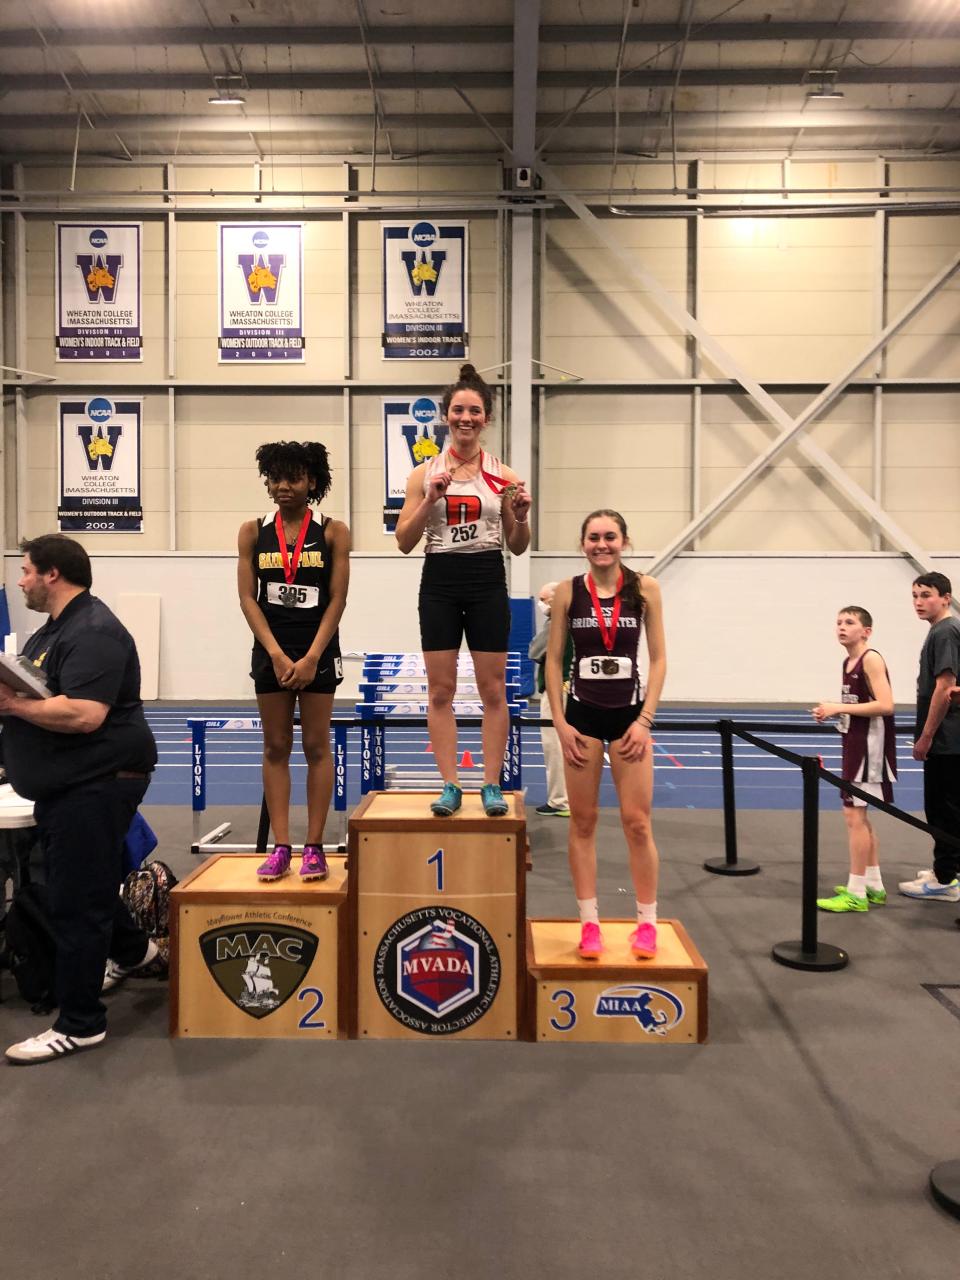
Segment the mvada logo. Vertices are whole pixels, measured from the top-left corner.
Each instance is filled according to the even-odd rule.
[[[680,1023],[684,1015],[684,1005],[672,992],[657,987],[635,984],[625,984],[606,989],[598,995],[595,1011],[597,1017],[635,1018],[645,1032],[663,1037]]]
[[[374,978],[379,997],[392,1016],[404,1025],[426,1034],[447,1034],[465,1029],[484,1015],[492,1004],[500,984],[500,957],[493,938],[479,921],[459,909],[430,905],[411,912],[394,923],[380,941],[374,964]]]
[[[254,923],[241,928],[227,926],[208,931],[200,937],[199,944],[206,966],[222,992],[239,1008],[252,1017],[260,1019],[274,1012],[297,990],[310,968],[318,948],[318,938],[305,930]]]

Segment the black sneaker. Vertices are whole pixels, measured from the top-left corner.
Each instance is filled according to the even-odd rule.
[[[535,808],[536,813],[542,816],[570,817],[570,810],[568,806],[552,806],[549,802]]]

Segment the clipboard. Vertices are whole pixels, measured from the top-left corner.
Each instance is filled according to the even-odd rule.
[[[22,655],[10,655],[0,652],[0,679],[19,694],[30,698],[45,699],[52,696],[43,673],[27,658]]]

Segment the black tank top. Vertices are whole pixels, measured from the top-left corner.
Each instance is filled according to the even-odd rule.
[[[579,701],[607,709],[614,709],[634,705],[640,700],[638,660],[643,610],[622,597],[621,611],[612,650],[608,652],[603,643],[592,600],[583,574],[572,580],[571,602],[568,614],[569,632],[573,642],[574,652],[571,674],[571,694]],[[614,597],[599,597],[599,603],[608,627],[611,623]]]
[[[287,584],[275,524],[276,512],[258,519],[259,530],[254,556],[254,567],[258,580],[258,603],[274,635],[302,639],[309,645],[330,602],[331,557],[324,534],[330,519],[312,511],[293,583]],[[292,560],[294,545],[287,543],[288,558]]]

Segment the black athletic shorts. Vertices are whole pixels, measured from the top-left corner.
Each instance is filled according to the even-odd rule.
[[[468,553],[448,552],[425,555],[419,595],[421,646],[424,651],[459,650],[464,634],[470,651],[501,653],[507,652],[511,621],[503,556],[500,550]]]
[[[618,708],[603,708],[581,702],[570,696],[565,709],[565,717],[568,723],[582,735],[605,742],[615,741],[622,737],[639,715],[643,707],[643,702]]]
[[[253,643],[250,674],[254,681],[255,693],[260,694],[285,692],[333,694],[343,679],[342,664],[338,638],[321,655],[314,681],[302,690],[286,690],[277,680],[270,657],[257,640]],[[304,656],[309,648],[309,642],[285,642],[281,637],[277,638],[285,654],[294,661]]]

